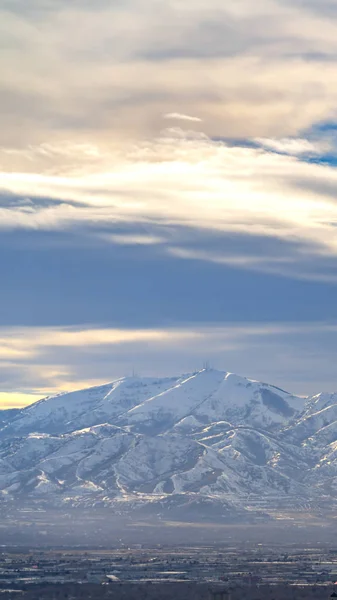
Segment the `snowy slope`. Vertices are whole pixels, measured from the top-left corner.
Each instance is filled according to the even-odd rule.
[[[179,380],[176,385],[162,393],[147,400],[129,411],[124,417],[124,422],[132,425],[138,423],[152,428],[154,424],[162,430],[169,428],[177,421],[193,416],[200,424],[211,421],[228,420],[234,425],[249,424],[261,427],[272,426],[286,423],[300,413],[304,407],[304,400],[293,396],[271,386],[248,380],[229,373],[224,373],[213,370],[203,370],[183,380]]]
[[[10,435],[29,432],[62,433],[76,429],[106,422],[114,421],[133,407],[154,395],[162,392],[176,384],[177,379],[167,379],[137,378],[131,377],[117,380],[105,385],[68,393],[61,394],[41,400],[22,410],[14,417],[2,431],[2,435]]]
[[[252,513],[262,507],[264,512],[272,511],[279,507],[301,509],[330,499],[333,507],[337,488],[337,395],[324,394],[306,399],[294,396],[273,386],[215,370],[203,370],[196,373],[170,378],[122,378],[105,385],[45,399],[0,419],[0,500],[7,502],[83,506],[118,506],[128,511],[140,506],[156,511],[171,510],[177,515],[186,513],[187,507],[193,507],[195,514],[205,508],[235,514]]]
[[[5,410],[0,410],[0,429],[3,427],[19,413],[21,411],[18,409],[3,409]]]

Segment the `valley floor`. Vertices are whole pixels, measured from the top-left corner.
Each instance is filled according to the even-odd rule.
[[[221,586],[211,588],[207,585],[194,583],[158,583],[156,584],[112,584],[108,585],[92,584],[78,585],[80,584],[49,585],[27,586],[23,592],[18,592],[14,590],[6,590],[1,593],[2,600],[11,600],[18,598],[24,598],[24,600],[110,600],[159,600],[211,600],[262,600],[329,600],[334,598],[334,588],[330,586],[293,586],[283,585],[267,586],[263,585],[247,587],[235,586],[229,591]]]
[[[166,598],[206,600],[238,600],[244,597],[250,600],[276,600],[286,598],[330,598],[337,586],[337,545],[331,540],[324,543],[313,537],[314,531],[307,530],[308,541],[295,540],[288,530],[288,541],[283,541],[277,537],[277,530],[269,530],[269,535],[274,534],[274,541],[268,540],[263,543],[254,540],[257,530],[236,527],[223,532],[223,541],[205,542],[206,532],[211,533],[210,528],[196,526],[189,529],[199,535],[199,543],[175,543],[168,537],[164,542],[165,534],[181,528],[186,535],[189,528],[177,525],[163,527],[156,543],[145,542],[145,527],[136,542],[120,538],[110,548],[74,546],[50,547],[46,546],[30,547],[3,544],[0,556],[0,598],[50,599],[59,598],[105,598],[139,600]]]

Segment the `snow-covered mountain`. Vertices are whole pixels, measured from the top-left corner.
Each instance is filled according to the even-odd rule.
[[[273,386],[215,370],[206,369],[195,373],[171,378],[122,378],[105,385],[47,398],[21,410],[0,412],[0,500],[7,503],[64,506],[109,506],[118,511],[143,510],[158,513],[168,511],[173,515],[201,515],[204,510],[225,516],[251,514],[261,511],[265,514],[280,510],[299,509],[334,505],[337,487],[337,394],[300,398]]]

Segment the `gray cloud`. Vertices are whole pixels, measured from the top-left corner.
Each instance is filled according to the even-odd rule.
[[[113,331],[108,329],[95,330],[41,329],[0,330],[1,339],[10,343],[6,365],[0,366],[0,392],[13,388],[22,393],[45,394],[108,381],[123,375],[130,374],[133,368],[141,375],[167,375],[192,371],[201,367],[204,360],[208,359],[214,367],[267,381],[301,394],[311,394],[335,389],[337,385],[334,367],[337,355],[336,324],[256,324],[239,323],[213,327],[204,325],[176,330],[147,331],[142,333],[150,336],[148,340],[136,339],[142,331],[120,331],[118,341],[113,342]],[[25,358],[20,361],[10,355],[9,350],[14,347],[29,350]],[[86,343],[79,343],[84,335]]]
[[[293,249],[297,246],[301,250],[289,257],[282,262],[285,275],[303,270],[303,255],[337,257],[337,250],[334,224],[337,220],[337,207],[331,195],[334,186],[337,182],[335,169],[289,156],[254,148],[235,147],[211,141],[203,134],[187,134],[180,130],[168,130],[161,138],[137,147],[124,156],[85,146],[81,155],[79,146],[43,147],[51,164],[63,158],[70,172],[62,176],[31,174],[3,174],[3,192],[30,199],[30,205],[0,206],[2,229],[70,230],[79,226],[86,227],[89,233],[92,222],[103,228],[109,222],[126,226],[131,223],[152,227],[156,223],[164,226],[211,230],[219,234],[269,237],[284,241]],[[208,254],[201,248],[194,258],[213,261],[230,260],[217,252]],[[242,257],[247,257],[245,268],[256,268],[267,261],[257,259],[254,267],[250,253],[243,252]],[[279,270],[282,261],[269,259],[269,263]],[[39,160],[41,147],[30,153]],[[177,239],[172,246],[181,248],[181,240]],[[46,204],[45,197],[54,200]]]
[[[97,143],[109,138],[120,144],[125,139],[157,134],[162,125],[161,115],[172,112],[198,115],[204,122],[207,134],[250,136],[290,135],[335,110],[337,92],[337,81],[334,60],[337,50],[336,23],[320,4],[320,17],[312,16],[305,5],[265,0],[252,8],[251,2],[226,2],[198,0],[191,11],[189,2],[157,4],[154,11],[152,2],[144,1],[83,3],[47,2],[22,3],[13,1],[1,4],[1,34],[2,52],[0,61],[2,137],[7,147],[23,147],[28,144],[67,139]],[[308,57],[321,56],[314,62]]]
[[[294,7],[294,6],[311,12],[318,16],[335,17],[337,16],[337,8],[335,0],[322,0],[318,3],[314,0],[279,0],[280,3],[284,4],[288,4],[288,6]]]
[[[275,322],[336,319],[336,173],[333,167],[311,164],[299,149],[314,143],[317,163],[323,151],[320,138],[302,134],[318,121],[335,119],[337,98],[337,18],[335,2],[306,0],[262,0],[256,4],[248,0],[170,0],[164,4],[145,0],[53,1],[3,0],[0,9],[0,120],[1,134],[0,163],[2,196],[0,201],[2,308],[1,325],[32,325],[27,339],[43,338],[40,329],[76,325],[107,327],[160,330],[164,339],[91,345],[86,351],[72,343],[61,345],[39,344],[31,355],[3,343],[8,352],[1,357],[2,389],[16,388],[24,391],[71,386],[87,377],[91,381],[123,374],[134,362],[137,369],[159,373],[195,369],[202,361],[205,346],[216,366],[287,385],[296,391],[318,391],[323,381],[333,387],[336,348],[329,331],[302,327],[301,331],[277,330]],[[229,333],[222,328],[227,320],[265,322],[264,331]],[[163,130],[166,115],[196,115],[200,121],[182,123],[195,131]],[[192,344],[189,337],[167,342],[164,331],[203,332]],[[211,140],[216,137],[241,139],[235,147]],[[265,323],[274,323],[272,333]]]

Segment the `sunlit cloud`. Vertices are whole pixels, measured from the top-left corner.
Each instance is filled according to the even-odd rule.
[[[84,347],[99,345],[111,345],[125,343],[143,343],[159,341],[163,343],[198,337],[198,333],[193,331],[159,330],[95,329],[83,329],[85,330],[52,328],[44,329],[31,329],[27,328],[23,336],[20,329],[15,329],[10,331],[8,337],[4,331],[4,337],[0,336],[0,343],[2,346],[3,357],[7,358],[24,356],[26,352],[31,356],[39,349],[46,347]]]
[[[183,114],[179,113],[168,113],[163,117],[166,119],[178,120],[183,121],[198,122],[202,122],[202,119],[201,119],[197,117]]]
[[[207,359],[213,367],[268,381],[302,394],[335,388],[337,384],[334,365],[337,356],[336,323],[248,323],[214,325],[202,324],[176,329],[119,331],[107,328],[96,329],[84,328],[9,328],[0,330],[1,343],[26,351],[29,347],[31,352],[18,360],[10,354],[0,359],[0,407],[20,406],[34,401],[43,396],[102,384],[135,371],[142,376],[166,376],[199,370]],[[309,364],[312,371],[309,377],[302,378]]]
[[[112,154],[102,160],[99,172],[96,164],[92,164],[92,172],[79,176],[2,173],[1,184],[4,193],[12,193],[31,200],[27,204],[0,207],[0,228],[5,229],[26,228],[48,230],[69,229],[82,223],[88,226],[107,223],[181,226],[254,236],[264,236],[304,245],[303,253],[315,256],[337,256],[336,222],[337,218],[337,204],[330,189],[337,184],[337,172],[333,167],[308,163],[293,156],[284,155],[257,148],[246,148],[213,141],[203,135],[184,132],[180,130],[167,130],[161,137],[146,145],[134,148],[122,160]],[[162,238],[150,233],[134,233],[131,238],[119,233],[111,234],[110,241],[119,244],[154,244],[162,242]],[[254,267],[254,262],[267,263],[291,263],[289,257],[285,260],[260,259],[255,262],[251,256],[246,258],[246,267]],[[52,206],[38,205],[38,197],[55,199],[59,203]],[[294,143],[295,153],[307,146],[303,140]],[[298,251],[293,261],[302,262]],[[218,258],[226,263],[226,255]],[[269,145],[277,147],[272,139]],[[178,252],[167,247],[169,252]],[[232,262],[239,260],[233,256]]]
[[[192,115],[203,120],[208,136],[279,137],[295,135],[304,128],[335,113],[337,93],[337,76],[334,62],[337,48],[336,21],[328,3],[321,3],[319,12],[313,10],[313,3],[264,0],[255,5],[248,1],[237,1],[201,0],[193,4],[171,0],[153,10],[151,2],[132,0],[118,4],[108,1],[91,4],[34,2],[34,8],[28,9],[25,1],[2,2],[0,25],[2,48],[0,60],[2,145],[11,150],[22,150],[33,144],[57,145],[64,137],[79,145],[92,146],[113,140],[118,147],[127,139],[143,139],[157,134],[162,126],[162,115],[174,112],[180,115]],[[19,156],[6,157],[6,165],[18,164]]]
[[[330,146],[328,144],[320,143],[315,143],[306,139],[296,138],[267,139],[257,137],[255,141],[263,147],[278,152],[296,156],[299,156],[303,154],[322,154],[330,150]]]
[[[31,393],[2,392],[0,392],[0,410],[4,410],[12,408],[20,408],[28,405],[33,403],[33,402],[37,401],[43,397],[43,395],[38,395]]]
[[[113,244],[128,245],[154,245],[164,243],[165,239],[157,236],[151,235],[141,234],[137,235],[127,234],[100,234],[100,238],[104,240]]]
[[[18,235],[27,245],[45,233],[44,244],[57,240],[58,249],[80,232],[82,248],[110,252],[111,260],[143,258],[167,264],[216,273],[233,272],[256,277],[265,274],[291,279],[291,285],[322,282],[335,286],[337,257],[336,146],[333,135],[319,130],[319,124],[337,121],[337,12],[333,2],[308,0],[225,0],[170,0],[155,7],[147,0],[81,2],[4,0],[0,8],[0,33],[2,49],[0,57],[0,235],[14,246]],[[57,392],[124,374],[139,352],[154,372],[168,372],[175,366],[190,369],[201,364],[203,352],[218,353],[231,363],[227,368],[267,378],[268,369],[282,385],[282,374],[297,364],[295,380],[311,378],[313,364],[319,365],[318,379],[333,382],[330,359],[322,345],[312,343],[310,357],[299,341],[307,335],[317,342],[320,329],[278,330],[278,324],[236,327],[235,332],[218,323],[212,331],[199,322],[192,327],[172,319],[172,328],[162,325],[167,316],[163,308],[152,330],[133,323],[133,330],[116,321],[113,329],[106,323],[80,329],[49,327],[53,319],[44,313],[45,328],[0,330],[0,388],[24,394]],[[28,312],[33,322],[39,315],[39,292],[32,290]],[[28,290],[14,307],[20,323]],[[91,297],[90,315],[100,315]],[[179,277],[173,294],[180,302]],[[144,316],[149,296],[144,295],[144,305],[139,304]],[[123,293],[134,294],[137,304],[137,291],[130,287]],[[124,314],[133,315],[131,300]],[[75,256],[69,246],[69,262]],[[328,338],[333,328],[323,329]],[[287,344],[278,338],[287,335]],[[111,301],[112,318],[116,308]],[[8,304],[14,296],[8,293]]]

